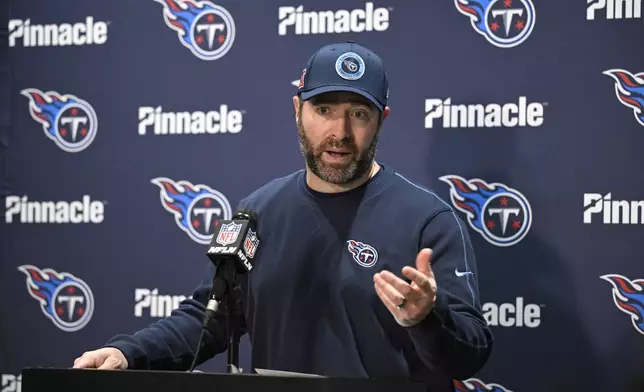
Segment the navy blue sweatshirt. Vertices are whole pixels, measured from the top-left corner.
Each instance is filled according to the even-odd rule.
[[[476,260],[466,226],[451,206],[430,191],[410,181],[387,166],[381,165],[379,172],[363,185],[347,192],[327,194],[317,192],[308,187],[304,170],[271,181],[238,203],[258,213],[258,235],[261,239],[252,270],[243,281],[243,332],[249,334],[252,350],[251,367],[337,376],[364,377],[400,377],[425,383],[430,391],[452,391],[452,379],[465,379],[472,376],[484,365],[491,352],[493,337],[482,314],[478,291]],[[194,292],[192,299],[187,299],[168,317],[132,335],[117,335],[105,345],[120,349],[126,357],[130,368],[187,370],[193,358],[214,273],[212,266],[209,275]],[[430,262],[436,278],[438,290],[434,308],[422,322],[410,327],[400,326],[376,294],[373,277],[376,272],[386,269],[407,281],[400,271],[406,265],[414,267],[417,254],[423,247],[434,251]],[[219,319],[205,336],[205,345],[198,364],[227,349],[224,321]]]

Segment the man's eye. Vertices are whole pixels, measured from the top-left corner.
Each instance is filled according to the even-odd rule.
[[[368,114],[362,111],[358,111],[354,113],[354,116],[361,120],[368,120]]]
[[[317,111],[319,112],[317,113],[323,114],[327,114],[329,111],[330,110],[326,107],[318,107]]]

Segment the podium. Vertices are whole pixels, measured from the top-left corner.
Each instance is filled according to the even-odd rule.
[[[297,392],[355,392],[359,391],[380,392],[402,391],[407,392],[426,392],[425,385],[398,379],[368,379],[337,377],[311,377],[269,376],[253,374],[225,374],[193,372],[137,370],[106,370],[50,368],[37,367],[22,369],[22,392],[39,392],[51,390],[70,392],[199,392]]]

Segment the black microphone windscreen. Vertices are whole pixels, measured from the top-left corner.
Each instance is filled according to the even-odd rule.
[[[239,208],[234,214],[232,220],[239,219],[246,219],[254,221],[257,221],[258,218],[256,213],[252,210],[248,208]]]

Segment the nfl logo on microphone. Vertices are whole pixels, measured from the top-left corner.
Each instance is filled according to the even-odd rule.
[[[244,250],[248,258],[253,258],[256,252],[259,242],[260,242],[255,232],[252,231],[252,229],[249,229],[246,238],[244,242]]]
[[[241,224],[237,224],[234,222],[230,222],[232,223],[222,225],[216,240],[216,242],[224,246],[237,242],[236,241],[242,226]]]

